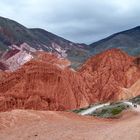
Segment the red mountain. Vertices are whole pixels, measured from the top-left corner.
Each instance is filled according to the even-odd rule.
[[[82,78],[79,74],[79,73],[67,68],[69,61],[66,60],[61,58],[57,58],[57,57],[58,56],[45,53],[41,54],[39,54],[38,57],[31,61],[26,63],[22,68],[14,72],[7,74],[4,78],[0,80],[0,111],[10,110],[13,109],[17,108],[28,109],[51,110],[65,110],[77,108],[82,107],[88,105],[88,103],[86,100],[85,88],[85,84],[83,82]]]
[[[84,78],[88,88],[89,88],[89,92],[88,96],[90,99],[91,103],[96,101],[97,102],[102,102],[127,98],[128,95],[127,94],[122,96],[119,91],[123,88],[127,88],[129,87],[137,81],[140,77],[140,72],[139,65],[140,64],[136,63],[137,59],[128,55],[120,50],[118,49],[112,49],[106,51],[91,58],[83,65],[79,71],[82,75]]]
[[[138,91],[134,88],[137,88],[140,82],[138,82],[140,75],[139,62],[139,58],[132,57],[117,49],[113,49],[104,52],[95,56],[91,58],[83,65],[79,71],[75,71],[69,68],[70,62],[67,60],[62,58],[57,55],[43,52],[38,52],[32,60],[26,63],[19,69],[13,72],[6,73],[1,73],[0,84],[0,111],[4,111],[18,108],[25,109],[51,110],[66,110],[84,107],[97,102],[104,102],[124,99],[139,95]],[[134,90],[136,94],[132,94],[132,91],[129,90]]]

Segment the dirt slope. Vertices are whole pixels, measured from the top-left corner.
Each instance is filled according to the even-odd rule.
[[[35,111],[14,110],[11,112],[0,113],[0,139],[3,140],[58,140],[90,140],[94,139],[99,140],[122,140],[120,139],[127,140],[139,140],[140,136],[140,114],[139,114],[135,112],[128,112],[124,113],[121,117],[117,119],[109,120],[97,119],[93,117],[77,116],[76,114],[63,112],[53,112],[47,111],[45,112]]]

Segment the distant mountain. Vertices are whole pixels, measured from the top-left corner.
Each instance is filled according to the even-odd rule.
[[[26,62],[25,59],[28,57],[32,58],[32,55],[27,55],[37,50],[41,50],[58,54],[61,57],[69,59],[72,62],[71,67],[76,68],[82,64],[91,56],[104,51],[108,49],[114,48],[118,48],[126,52],[131,55],[139,55],[140,53],[140,26],[136,27],[132,29],[120,32],[112,35],[106,38],[94,43],[90,44],[91,45],[81,44],[75,43],[58,36],[43,29],[38,28],[34,28],[30,29],[18,23],[17,22],[6,18],[0,17],[0,57],[3,57],[5,62],[5,54],[6,56],[6,61],[7,61],[7,56],[9,59],[12,55],[13,57],[5,63],[7,65],[11,64],[13,60],[20,59],[20,62]],[[13,63],[20,65],[19,61]],[[19,57],[22,56],[23,61]],[[28,54],[25,53],[26,50]],[[1,58],[0,59],[1,62]]]
[[[94,55],[95,54],[96,54],[104,51],[108,49],[115,48],[119,48],[123,50],[129,54],[132,55],[139,55],[140,53],[140,26],[138,26],[129,30],[123,31],[112,35],[106,38],[91,44],[90,45],[92,48],[91,49]]]
[[[18,23],[12,20],[6,18],[0,17],[0,54],[1,54],[7,50],[11,50],[11,46],[15,45],[19,46],[24,43],[28,44],[31,47],[36,49],[37,50],[41,50],[58,53],[60,55],[63,57],[67,57],[68,59],[72,61],[73,68],[74,67],[75,67],[82,63],[89,55],[89,51],[87,46],[82,44],[77,44],[67,40],[63,38],[53,34],[45,30],[37,28],[35,29],[29,29]]]

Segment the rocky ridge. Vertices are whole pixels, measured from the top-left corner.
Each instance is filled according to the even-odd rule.
[[[77,71],[69,68],[71,62],[63,58],[56,54],[40,52],[36,52],[35,57],[31,60],[23,65],[22,67],[17,70],[13,72],[4,72],[1,74],[0,85],[0,111],[4,111],[18,108],[23,109],[51,110],[69,110],[84,107],[90,105],[94,103],[107,102],[111,102],[129,98],[139,95],[138,91],[135,88],[138,82],[140,77],[139,60],[138,58],[132,57],[118,49],[112,49],[106,51],[91,58]],[[124,89],[129,90],[127,89],[132,88],[131,92],[124,92]]]
[[[69,63],[68,61],[61,58],[58,58],[54,55],[49,54],[45,54],[43,55],[39,55],[38,58],[37,58],[26,63],[23,67],[16,71],[8,74],[1,80],[0,81],[0,111],[10,110],[13,109],[18,108],[27,109],[50,110],[65,110],[72,109],[88,105],[88,102],[86,98],[86,94],[84,94],[85,90],[86,90],[85,85],[83,82],[82,78],[79,73],[72,70],[68,68],[67,67]]]
[[[91,100],[91,102],[104,102],[113,100],[117,100],[124,99],[129,97],[129,94],[124,94],[123,97],[119,91],[123,88],[128,88],[134,84],[140,77],[140,72],[139,65],[137,62],[136,64],[137,58],[128,55],[119,49],[111,49],[90,58],[84,65],[83,65],[79,71],[81,73],[85,80],[89,89],[89,95],[88,95]]]

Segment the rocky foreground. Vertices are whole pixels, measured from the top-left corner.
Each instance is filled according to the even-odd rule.
[[[14,111],[0,113],[0,139],[3,140],[94,140],[92,139],[101,140],[121,140],[119,139],[128,140],[139,140],[140,138],[140,128],[139,130],[140,122],[140,115],[138,112],[134,112],[128,111],[121,114],[118,118],[114,119],[99,119],[92,117],[79,116],[75,114],[67,112],[60,112],[44,111],[12,110]]]

